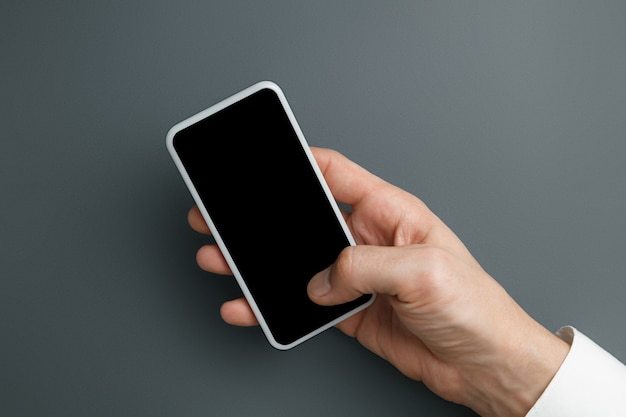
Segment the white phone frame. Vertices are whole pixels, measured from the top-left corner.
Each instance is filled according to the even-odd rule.
[[[281,344],[275,339],[257,305],[245,282],[210,217],[195,187],[173,145],[174,136],[180,131],[233,104],[262,89],[271,89],[277,94],[316,175],[350,244],[354,247],[356,243],[326,182],[282,90],[277,84],[271,81],[260,81],[174,125],[168,132],[166,136],[167,148],[192,196],[209,228],[216,243],[220,249],[245,297],[253,311],[267,339],[272,346],[280,350],[288,350],[332,327],[349,317],[366,308],[375,300],[375,294],[367,302],[316,329],[288,344]]]

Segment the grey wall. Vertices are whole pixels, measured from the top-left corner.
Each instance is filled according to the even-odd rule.
[[[208,240],[187,228],[185,216],[192,201],[165,149],[165,132],[176,122],[263,78],[280,83],[311,145],[334,147],[384,178],[418,195],[456,231],[483,265],[539,321],[552,330],[573,323],[620,359],[625,361],[626,273],[626,4],[620,1],[484,1],[300,2],[115,0],[102,2],[4,2],[0,7],[0,139],[0,413],[4,416],[393,416],[472,416],[469,410],[443,401],[333,329],[287,353],[272,349],[257,328],[234,328],[221,323],[219,303],[240,294],[233,280],[204,273],[194,264],[195,249]]]

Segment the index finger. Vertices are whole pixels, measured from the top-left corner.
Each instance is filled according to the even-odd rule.
[[[349,159],[339,152],[331,149],[315,147],[310,148],[322,173],[335,199],[340,202],[350,205],[356,205],[375,188],[385,183],[382,179],[371,173],[364,168]]]

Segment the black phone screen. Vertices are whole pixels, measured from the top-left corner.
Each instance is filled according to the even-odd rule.
[[[333,263],[341,250],[350,244],[325,193],[291,122],[278,96],[272,89],[264,88],[177,132],[173,139],[173,145],[216,229],[275,340],[280,344],[288,345],[368,301],[371,296],[366,295],[352,302],[338,306],[324,307],[315,304],[308,298],[306,287],[313,275]]]

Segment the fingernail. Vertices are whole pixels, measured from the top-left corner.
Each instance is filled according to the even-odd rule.
[[[309,290],[311,294],[316,297],[321,297],[329,293],[331,289],[329,278],[329,271],[330,270],[326,269],[314,275],[309,284]]]

